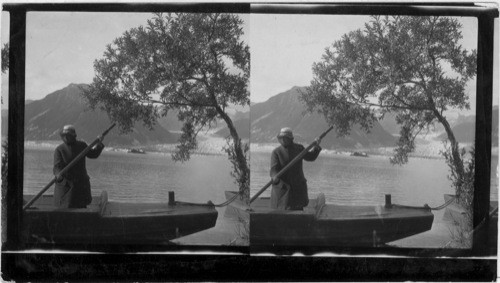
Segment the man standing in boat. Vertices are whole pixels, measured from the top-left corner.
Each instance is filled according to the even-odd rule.
[[[92,200],[90,183],[86,168],[85,158],[82,158],[78,161],[66,172],[62,176],[60,173],[71,161],[89,146],[85,142],[75,139],[77,138],[75,127],[71,125],[65,125],[60,133],[61,138],[64,142],[55,149],[54,158],[54,163],[53,172],[57,179],[56,182],[54,196],[54,206],[62,208],[85,208]],[[102,137],[100,141],[84,156],[94,159],[99,157],[104,147],[102,143]]]
[[[302,160],[300,160],[285,172],[281,177],[277,178],[276,174],[305,149],[302,145],[295,143],[292,130],[287,127],[282,129],[277,137],[281,145],[273,150],[271,157],[271,166],[270,173],[273,183],[271,195],[271,207],[280,209],[295,210],[303,210],[303,207],[307,206],[309,201],[307,190],[307,181],[303,174]],[[316,144],[313,149],[304,155],[303,159],[307,161],[315,161],[321,150],[320,144]]]

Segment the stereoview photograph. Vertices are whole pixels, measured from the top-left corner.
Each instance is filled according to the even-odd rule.
[[[309,248],[333,253],[354,248],[369,251],[435,250],[434,255],[458,255],[473,249],[474,238],[482,226],[476,224],[478,188],[489,189],[489,211],[488,254],[497,254],[498,154],[498,80],[493,81],[493,105],[483,102],[490,98],[481,87],[488,84],[480,63],[493,59],[493,74],[498,75],[498,59],[481,57],[481,17],[384,13],[371,14],[312,12],[303,6],[304,13],[278,11],[252,4],[248,13],[206,12],[27,11],[26,15],[25,64],[23,88],[24,105],[22,183],[22,218],[19,237],[26,248],[59,249],[74,245],[80,251],[129,246],[134,250],[143,245],[148,250],[168,250],[174,247],[245,247],[248,254],[262,251],[277,254]],[[9,99],[20,97],[9,93],[9,74],[13,74],[11,41],[8,12],[2,12],[2,194],[11,196],[16,188],[7,188],[9,125],[13,125]],[[478,185],[476,164],[487,164],[483,146],[477,146],[477,132],[491,122],[491,187]],[[479,104],[491,106],[492,120],[484,122],[483,113],[476,113]],[[493,37],[495,56],[498,52],[498,32]]]

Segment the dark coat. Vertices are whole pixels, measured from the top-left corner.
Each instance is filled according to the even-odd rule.
[[[67,172],[62,175],[62,180],[56,182],[54,194],[54,204],[56,207],[67,208],[83,208],[92,202],[90,183],[86,168],[86,158],[81,158],[78,162],[71,167]],[[73,145],[68,145],[64,143],[55,148],[53,173],[57,176],[64,168],[88,146],[85,142],[77,140]],[[99,143],[94,147],[85,156],[89,158],[98,158],[105,146]]]
[[[288,208],[289,200],[289,198],[290,186],[284,182],[280,180],[277,184],[273,184],[272,187],[271,191],[270,204],[271,208],[274,209],[284,210]]]
[[[307,182],[303,172],[302,160],[300,160],[280,177],[281,180],[290,186],[289,198],[288,203],[288,207],[295,208],[302,208],[308,205],[309,202],[307,189]],[[299,144],[293,143],[286,148],[282,146],[280,146],[274,149],[271,156],[271,163],[270,176],[273,177],[292,160],[304,150],[304,147]],[[315,146],[314,150],[306,153],[303,159],[307,161],[315,161],[321,150],[321,148]]]

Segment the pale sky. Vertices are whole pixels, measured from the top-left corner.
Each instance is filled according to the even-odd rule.
[[[152,17],[151,13],[46,12],[29,12],[27,16],[26,83],[26,99],[40,99],[48,94],[64,87],[71,83],[90,83],[94,75],[93,65],[94,59],[101,58],[107,44],[130,28],[146,24],[146,20]],[[250,94],[252,102],[261,102],[294,86],[308,86],[312,78],[312,64],[320,60],[325,49],[347,32],[361,28],[367,20],[368,16],[316,15],[296,15],[253,14],[240,16],[245,22],[245,40],[250,45],[251,63]],[[477,48],[477,19],[469,17],[460,19],[463,25],[464,38],[462,45],[468,50]],[[8,41],[8,13],[2,12],[1,40],[2,44]],[[2,75],[2,95],[6,94],[8,82],[6,75]],[[494,104],[498,104],[498,80],[495,80],[495,96]],[[475,94],[475,84],[468,88]],[[498,58],[495,63],[495,70],[498,70]],[[494,41],[498,44],[498,32]],[[498,45],[494,54],[498,54]],[[498,18],[495,23],[498,28]]]
[[[275,95],[296,86],[308,86],[312,78],[312,64],[320,59],[326,48],[347,32],[361,28],[369,17],[365,16],[310,15],[293,15],[251,14],[250,19],[251,82],[251,102],[262,102]]]
[[[93,64],[95,59],[102,58],[106,45],[111,43],[116,38],[122,35],[127,30],[141,25],[146,26],[147,20],[153,17],[153,13],[63,12],[28,12],[27,17],[26,62],[26,99],[41,99],[50,93],[65,87],[71,83],[91,83],[94,75]],[[2,44],[8,41],[8,13],[2,11]],[[2,80],[2,95],[6,94],[8,82],[7,76],[3,75]],[[244,26],[245,35],[244,40],[248,42],[248,25]],[[247,24],[249,15],[239,15]]]
[[[294,86],[308,86],[312,78],[312,66],[314,62],[319,62],[327,47],[331,46],[333,42],[340,39],[342,35],[357,29],[362,29],[369,16],[349,15],[290,15],[251,14],[250,19],[251,79],[251,102],[261,102],[279,93],[287,90]],[[462,32],[464,39],[461,44],[468,50],[477,49],[477,18],[459,18],[463,26]],[[475,95],[475,84],[472,88]]]

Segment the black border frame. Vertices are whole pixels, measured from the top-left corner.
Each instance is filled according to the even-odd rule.
[[[258,252],[269,252],[268,248],[225,248],[209,247],[210,251],[221,254],[206,255],[156,254],[140,254],[122,253],[129,251],[142,251],[137,247],[124,247],[117,249],[106,247],[95,251],[112,252],[105,254],[62,254],[17,252],[25,248],[18,238],[22,220],[22,190],[23,180],[26,22],[26,12],[156,12],[160,11],[183,12],[278,13],[282,14],[423,15],[466,16],[478,18],[478,64],[476,96],[476,167],[474,201],[474,227],[488,218],[490,194],[491,133],[493,69],[493,45],[494,19],[498,17],[498,10],[469,3],[343,3],[325,4],[303,3],[299,4],[225,3],[132,4],[128,3],[24,4],[8,3],[2,7],[10,13],[10,42],[8,158],[7,223],[7,239],[2,248],[2,272],[5,280],[80,279],[91,277],[102,280],[217,280],[254,281],[271,280],[288,281],[292,280],[325,281],[351,280],[372,281],[378,278],[386,280],[407,280],[409,276],[412,280],[439,281],[459,280],[463,281],[494,280],[497,275],[496,259],[488,258],[449,259],[431,258],[435,256],[484,256],[488,254],[488,233],[474,234],[472,250],[383,249],[345,249],[333,248],[328,251],[351,255],[353,257],[288,257],[298,250],[291,247],[270,250],[286,256],[282,257],[270,257],[258,256]],[[171,252],[181,251],[200,252],[206,251],[208,247],[146,247]],[[324,248],[308,248],[299,250],[306,255],[324,251]],[[406,258],[376,258],[382,253],[391,256],[411,256]]]

